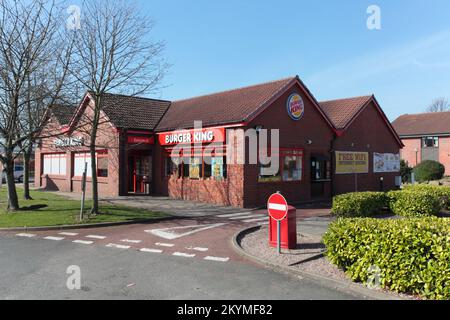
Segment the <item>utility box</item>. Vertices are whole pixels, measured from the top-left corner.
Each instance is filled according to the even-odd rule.
[[[289,206],[287,215],[284,219],[280,221],[281,239],[281,248],[286,249],[295,249],[297,246],[297,230],[296,211],[296,207]],[[269,216],[269,246],[276,248],[277,246],[277,221]]]

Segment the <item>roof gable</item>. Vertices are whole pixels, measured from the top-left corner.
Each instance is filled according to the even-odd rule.
[[[416,136],[431,135],[450,134],[450,112],[437,112],[433,113],[409,114],[403,115],[398,118],[393,122],[393,126],[397,132],[401,137],[406,136]]]
[[[351,125],[363,111],[366,108],[373,102],[374,105],[377,111],[381,116],[384,122],[398,143],[400,147],[404,146],[396,131],[381,108],[374,95],[369,96],[365,96],[333,100],[320,102],[320,106],[327,116],[331,121],[336,129],[338,134],[344,134]]]
[[[106,93],[101,96],[101,111],[105,119],[109,122],[116,128],[127,129],[154,130],[172,102],[154,99],[122,95]],[[93,93],[87,92],[84,97],[76,112],[72,118],[70,123],[70,127],[74,127],[89,104],[94,102]]]
[[[328,119],[320,108],[316,100],[297,76],[284,79],[237,89],[207,95],[173,102],[165,115],[157,127],[157,131],[168,131],[178,129],[185,129],[194,127],[194,121],[202,121],[203,127],[210,126],[243,123],[250,122],[274,102],[278,98],[289,89],[296,84],[300,85],[327,122],[332,127]]]

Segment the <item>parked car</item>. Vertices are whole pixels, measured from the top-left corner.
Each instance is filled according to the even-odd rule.
[[[16,165],[14,168],[14,177],[15,181],[19,182],[23,182],[24,171],[24,167],[20,165]],[[7,172],[3,171],[2,176],[2,180],[5,184],[6,180],[6,173]]]

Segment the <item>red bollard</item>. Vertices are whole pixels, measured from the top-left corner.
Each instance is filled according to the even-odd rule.
[[[281,248],[286,249],[295,249],[297,246],[297,230],[296,211],[296,207],[289,206],[288,209],[287,217],[281,221]],[[276,248],[277,246],[277,221],[269,216],[269,246]]]

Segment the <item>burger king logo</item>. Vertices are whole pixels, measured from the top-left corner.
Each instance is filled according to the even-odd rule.
[[[300,95],[296,93],[295,93],[290,96],[289,97],[287,103],[287,111],[289,115],[292,119],[297,121],[301,119],[303,116],[305,111],[304,104],[304,103]]]

